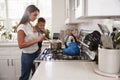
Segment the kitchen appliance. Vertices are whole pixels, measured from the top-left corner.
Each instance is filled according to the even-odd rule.
[[[53,33],[53,39],[60,39],[60,33]]]
[[[52,60],[81,60],[81,56],[68,56],[63,54],[63,49],[62,48],[57,50],[54,50],[50,48],[45,48],[36,59],[39,60],[51,61]]]
[[[50,43],[50,49],[54,51],[61,49],[62,49],[62,42],[59,40],[51,40]]]

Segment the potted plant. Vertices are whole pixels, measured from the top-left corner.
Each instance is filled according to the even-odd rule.
[[[47,39],[51,39],[50,34],[50,30],[48,29],[46,29],[46,37]]]

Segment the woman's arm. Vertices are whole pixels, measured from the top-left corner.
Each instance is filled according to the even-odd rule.
[[[23,48],[29,47],[30,46],[40,41],[44,40],[45,36],[46,35],[41,35],[37,38],[31,41],[27,42],[25,42],[25,36],[26,36],[24,32],[25,31],[19,30],[17,35],[18,37],[18,45],[20,49]]]

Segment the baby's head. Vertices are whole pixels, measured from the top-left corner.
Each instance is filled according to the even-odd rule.
[[[45,25],[46,22],[44,18],[40,17],[38,20],[37,25],[40,29],[44,29]]]

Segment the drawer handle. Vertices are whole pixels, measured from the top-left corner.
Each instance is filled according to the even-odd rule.
[[[14,65],[13,62],[13,58],[12,61],[12,67]]]
[[[7,59],[7,64],[9,67],[9,59]]]

